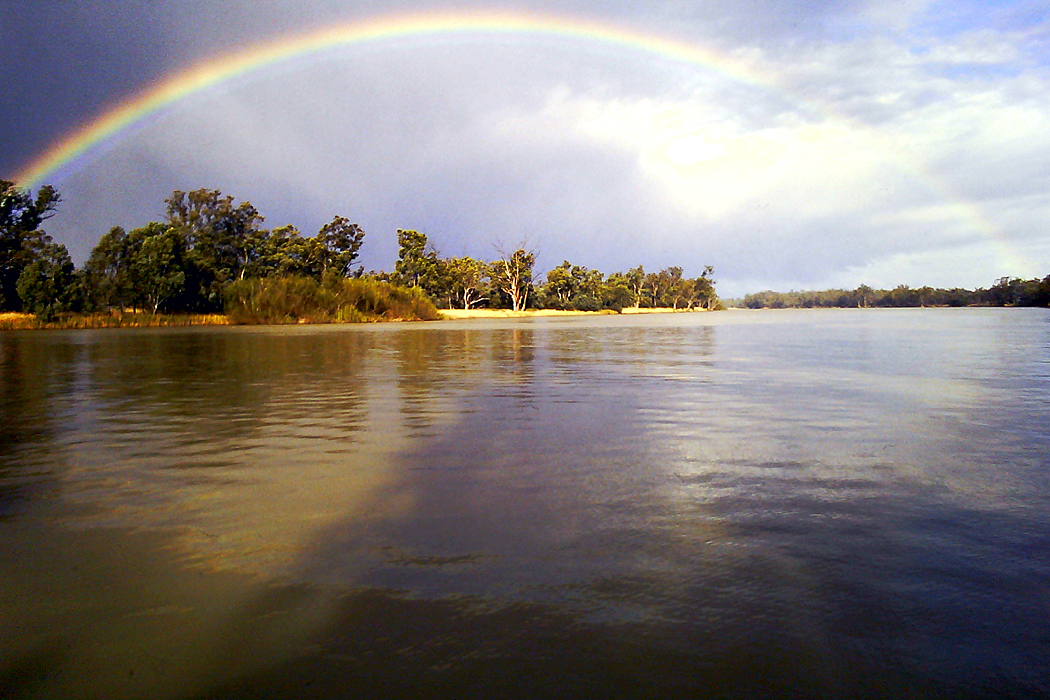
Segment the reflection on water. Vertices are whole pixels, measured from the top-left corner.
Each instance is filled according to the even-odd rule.
[[[24,333],[0,334],[0,561],[0,696],[29,697],[745,697],[1050,697],[1050,318],[1044,310],[974,310],[759,312],[345,327]]]

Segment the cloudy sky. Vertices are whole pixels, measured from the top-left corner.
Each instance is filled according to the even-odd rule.
[[[22,179],[47,151],[118,107],[202,65],[328,29],[440,16],[526,18],[533,30],[414,33],[293,56],[196,90],[130,124],[42,177],[59,188],[65,202],[46,228],[80,263],[110,226],[131,228],[163,217],[163,199],[176,189],[214,188],[255,204],[272,227],[291,223],[310,236],[335,214],[348,216],[367,231],[362,261],[368,269],[393,269],[397,228],[421,229],[444,256],[496,257],[496,247],[529,243],[542,273],[564,260],[609,272],[642,264],[649,270],[680,264],[690,276],[713,264],[721,296],[733,297],[752,291],[907,285],[986,287],[1002,276],[1043,277],[1050,271],[1050,2],[1041,1],[809,0],[714,0],[455,2],[368,0],[183,0],[177,4],[130,0],[0,0],[0,52],[6,85],[0,105],[0,179]]]

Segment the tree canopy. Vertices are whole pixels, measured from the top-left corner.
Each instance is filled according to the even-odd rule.
[[[345,217],[336,215],[310,238],[290,224],[267,229],[263,215],[250,203],[212,189],[173,192],[165,201],[166,218],[131,230],[115,226],[101,237],[81,270],[76,270],[65,248],[52,242],[40,225],[56,212],[60,197],[53,187],[42,187],[35,196],[4,181],[0,209],[0,299],[3,308],[52,315],[69,310],[98,311],[131,309],[155,313],[220,312],[235,298],[246,318],[276,290],[291,297],[319,299],[338,287],[332,280],[367,277],[418,291],[435,304],[448,307],[539,308],[590,310],[659,306],[687,309],[717,307],[712,268],[706,266],[699,278],[686,278],[682,267],[673,266],[649,274],[641,267],[609,274],[565,261],[542,277],[536,274],[536,253],[523,243],[508,251],[498,246],[495,259],[487,261],[466,256],[443,258],[423,231],[397,229],[398,256],[392,273],[366,273],[356,264],[366,236],[362,228]],[[237,282],[306,279],[316,284],[242,285],[230,296]]]
[[[53,244],[50,236],[39,227],[44,221],[54,215],[60,202],[60,196],[52,186],[41,187],[34,198],[29,191],[17,187],[12,181],[0,180],[0,310],[18,311],[23,308],[23,301],[18,289],[18,281],[24,270],[36,261],[62,255],[58,249],[47,247]],[[37,277],[40,271],[39,266],[33,273]],[[26,288],[38,289],[33,284]],[[59,245],[60,250],[65,252],[65,247]]]

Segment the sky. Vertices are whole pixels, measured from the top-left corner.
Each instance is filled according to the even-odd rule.
[[[111,226],[133,228],[164,217],[164,201],[174,190],[217,189],[259,209],[268,228],[291,224],[308,236],[339,214],[366,230],[361,262],[369,270],[393,270],[397,228],[422,230],[441,255],[491,259],[522,244],[536,252],[540,276],[564,260],[608,273],[643,265],[648,272],[676,264],[693,277],[712,264],[721,297],[773,290],[914,286],[986,288],[1004,276],[1029,278],[1050,275],[1050,1],[809,0],[562,0],[501,2],[405,0],[183,0],[177,4],[128,0],[0,0],[0,53],[6,86],[0,105],[0,177],[29,188],[54,184],[64,201],[44,228],[81,264]],[[210,66],[217,71],[193,89],[174,89]],[[128,105],[124,121],[104,134],[100,124]],[[146,109],[141,100],[166,89],[165,97]],[[64,142],[76,146],[64,156],[48,159]],[[343,39],[320,45],[324,32]]]

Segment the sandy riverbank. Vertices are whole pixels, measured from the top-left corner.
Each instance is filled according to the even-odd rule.
[[[445,319],[454,320],[477,318],[522,318],[554,316],[591,316],[615,314],[615,312],[607,311],[580,311],[570,310],[536,309],[521,311],[514,311],[503,309],[443,309],[439,311]],[[625,314],[661,313],[687,313],[690,311],[683,309],[676,310],[671,308],[626,308],[621,311]]]

